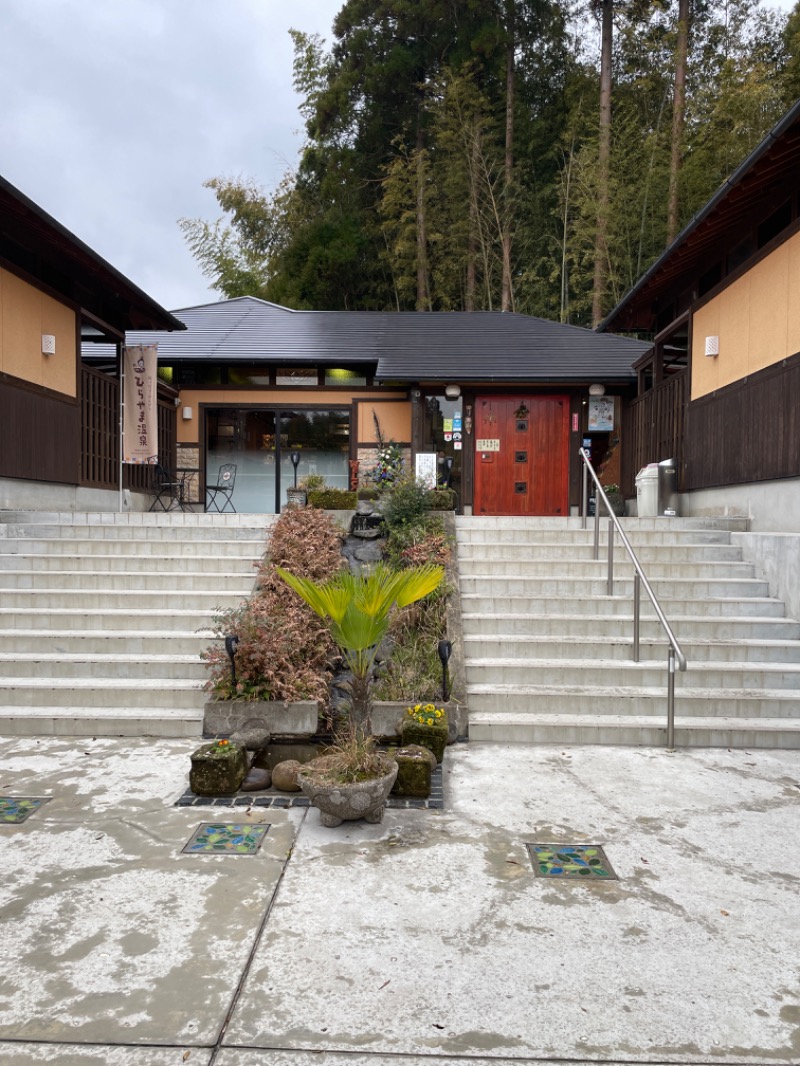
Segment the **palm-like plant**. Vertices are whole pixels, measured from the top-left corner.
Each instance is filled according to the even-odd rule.
[[[333,638],[340,647],[352,676],[350,684],[350,721],[352,734],[363,737],[371,733],[371,691],[372,672],[378,648],[386,635],[393,610],[421,600],[437,588],[443,579],[443,567],[427,565],[396,571],[380,563],[368,576],[362,577],[345,570],[323,583],[300,577],[278,567],[277,572],[319,616],[327,621]]]

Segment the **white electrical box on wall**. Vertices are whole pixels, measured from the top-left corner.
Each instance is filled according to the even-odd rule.
[[[54,335],[44,334],[42,336],[42,354],[49,355],[54,355],[56,348],[55,349],[56,340]]]

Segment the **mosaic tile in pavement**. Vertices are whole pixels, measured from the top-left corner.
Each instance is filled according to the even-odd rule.
[[[270,827],[268,824],[201,823],[183,849],[183,853],[204,853],[255,854],[259,849]]]
[[[556,877],[582,879],[611,880],[618,879],[601,846],[590,844],[575,845],[546,843],[526,843],[536,875],[542,877]]]
[[[300,793],[280,793],[269,789],[257,793],[241,791],[233,795],[218,797],[201,797],[188,790],[178,799],[175,805],[179,807],[243,807],[283,809],[311,806],[308,798]],[[424,799],[389,796],[387,802],[387,809],[435,809],[440,810],[444,808],[444,799],[442,763],[432,772],[430,797]]]
[[[44,803],[48,802],[50,797],[43,798],[21,797],[0,797],[0,824],[20,824],[41,807]]]

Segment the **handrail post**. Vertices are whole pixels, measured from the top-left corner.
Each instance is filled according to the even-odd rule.
[[[633,658],[633,661],[639,662],[640,658],[640,597],[641,583],[639,574],[635,570],[634,575],[634,602],[633,606],[634,610]]]
[[[607,595],[613,596],[614,582],[614,563],[613,559],[614,553],[614,527],[613,520],[609,518],[608,529],[608,563],[607,586]]]
[[[599,537],[600,529],[599,502],[596,492],[595,497],[594,533],[593,546],[593,560],[599,560]]]
[[[668,654],[668,709],[667,736],[667,751],[675,751],[675,726],[674,719],[675,713],[674,702],[675,680],[675,653],[674,649],[670,644]]]
[[[588,469],[586,463],[582,462],[582,492],[581,501],[582,529],[587,529],[588,506]]]

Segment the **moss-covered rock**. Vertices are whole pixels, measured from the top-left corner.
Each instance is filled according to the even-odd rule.
[[[391,793],[401,796],[420,798],[426,798],[430,795],[432,770],[436,760],[432,752],[428,749],[415,745],[395,750],[392,755],[398,765],[398,774]]]
[[[430,725],[421,723],[412,718],[404,718],[401,725],[401,739],[403,747],[411,745],[419,745],[432,751],[439,763],[442,761],[448,738],[448,720],[446,715]]]
[[[236,744],[226,741],[203,745],[191,755],[190,788],[196,795],[205,796],[229,795],[237,792],[247,772],[247,757],[245,749]]]

